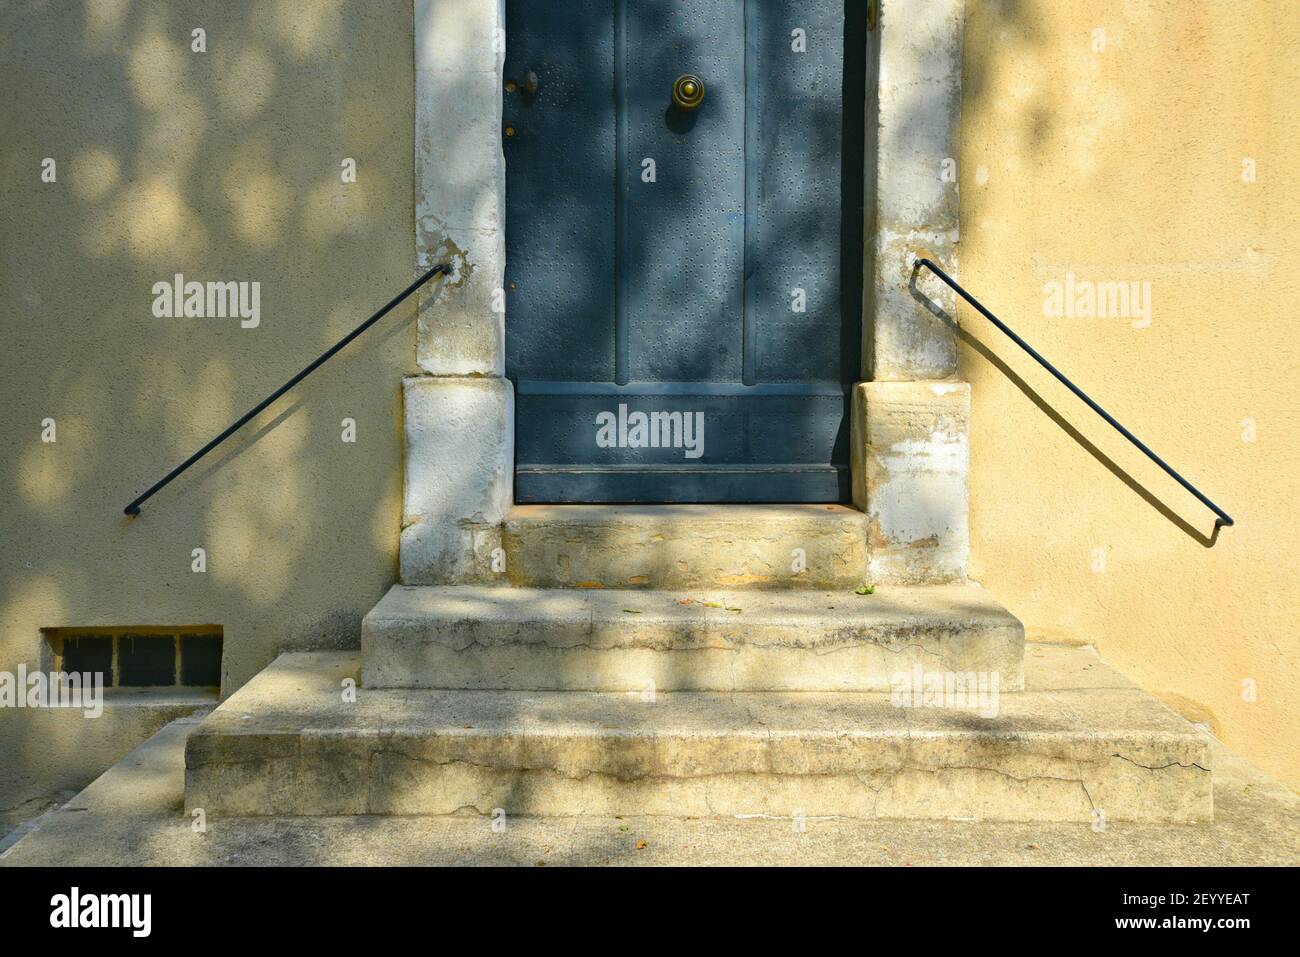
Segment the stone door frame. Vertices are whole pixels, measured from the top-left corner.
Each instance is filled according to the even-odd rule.
[[[954,580],[966,577],[966,477],[969,388],[956,379],[955,299],[937,279],[914,270],[916,256],[927,255],[955,270],[959,205],[955,172],[960,121],[964,0],[869,0],[869,11],[864,292],[862,378],[854,390],[852,432],[853,501],[869,515],[870,576],[881,582]],[[501,142],[506,28],[503,0],[413,0],[415,60],[415,269],[450,261],[454,272],[420,294],[417,355],[420,374],[403,380],[406,438],[400,578],[407,585],[497,580],[490,564],[513,496],[514,408],[512,384],[505,377],[505,165]]]

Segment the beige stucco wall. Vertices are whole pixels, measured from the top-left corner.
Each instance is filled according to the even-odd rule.
[[[35,663],[41,626],[148,623],[220,623],[226,634],[225,688],[231,691],[287,647],[356,645],[361,617],[395,579],[401,502],[401,377],[415,371],[415,306],[401,307],[129,520],[123,506],[409,282],[413,275],[413,46],[411,3],[97,1],[0,4],[0,212],[0,304],[3,413],[0,417],[0,671]],[[94,775],[65,744],[52,762],[51,737],[24,711],[0,710],[0,811]],[[235,319],[154,319],[151,286],[180,272],[190,279],[261,281],[261,326],[244,330]],[[191,549],[207,549],[208,572],[191,573]],[[357,183],[341,183],[341,161],[357,160]],[[39,179],[44,157],[57,160],[57,183]],[[41,444],[41,422],[56,419],[57,443]],[[190,52],[192,29],[206,30],[207,53]],[[357,443],[340,441],[343,418],[356,419]],[[99,749],[90,764],[114,758]]]
[[[0,215],[0,323],[4,413],[0,418],[0,671],[35,662],[42,625],[218,622],[226,628],[226,691],[244,682],[284,647],[356,644],[359,619],[394,579],[401,498],[401,376],[414,372],[414,307],[403,307],[131,521],[120,507],[410,279],[413,250],[411,5],[288,0],[228,3],[105,1],[0,5]],[[1008,0],[967,4],[961,155],[962,280],[1239,519],[1210,549],[1197,539],[1212,527],[1208,513],[1083,410],[1074,399],[969,312],[962,352],[961,375],[975,386],[971,444],[972,572],[1042,636],[1097,642],[1109,660],[1282,778],[1300,783],[1296,719],[1296,453],[1284,405],[1296,350],[1288,330],[1300,272],[1287,227],[1298,207],[1295,24],[1284,5],[1254,2]],[[26,712],[0,711],[0,812],[85,780],[146,732],[149,720],[122,721],[123,734],[70,737],[68,720],[37,722]],[[253,330],[229,320],[154,319],[150,286],[179,272],[204,280],[260,280],[263,322]],[[1152,283],[1152,325],[1136,330],[1128,319],[1046,318],[1043,285],[1067,277]],[[358,183],[339,182],[342,158],[358,160]],[[208,549],[208,573],[189,571],[193,547]],[[343,417],[357,419],[358,443],[338,440]],[[57,420],[58,443],[40,443],[41,419]],[[57,159],[58,183],[40,182],[40,161]],[[208,53],[189,52],[193,28],[206,29]],[[1258,181],[1242,183],[1242,159],[1257,160]],[[1106,30],[1106,52],[1092,52],[1094,27]],[[1257,701],[1242,701],[1242,680],[1257,682]]]
[[[1300,510],[1296,502],[1299,464],[1293,417],[1298,344],[1295,317],[1300,270],[1294,224],[1300,207],[1300,115],[1295,108],[1300,30],[1292,5],[1265,1],[1105,0],[1084,4],[1045,0],[967,3],[960,179],[963,284],[1238,520],[1211,548],[1201,542],[1214,517],[1117,436],[972,310],[964,310],[960,375],[972,382],[971,493],[972,573],[1040,635],[1096,642],[1105,658],[1279,778],[1300,785],[1298,632]],[[1051,318],[1044,315],[1044,285],[1075,278],[1151,283],[1150,327],[1134,328],[1130,318]],[[1243,159],[1256,161],[1257,181],[1243,183]],[[1106,51],[1093,52],[1094,29],[1105,30]],[[1246,678],[1258,685],[1254,703],[1242,699]]]

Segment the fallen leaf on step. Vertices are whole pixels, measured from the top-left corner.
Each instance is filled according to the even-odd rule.
[[[648,843],[644,840],[638,840],[635,845],[635,849],[639,850],[646,849]]]
[[[623,613],[635,614],[639,614],[643,613],[639,610],[637,610],[626,608],[622,609]]]

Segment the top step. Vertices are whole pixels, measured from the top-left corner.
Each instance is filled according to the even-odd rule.
[[[515,586],[547,588],[675,589],[795,589],[838,590],[860,586],[866,573],[866,517],[861,511],[842,505],[527,505],[513,507],[503,529],[508,581]]]

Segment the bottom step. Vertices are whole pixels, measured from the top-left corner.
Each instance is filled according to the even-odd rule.
[[[511,815],[791,816],[1029,821],[1195,821],[1213,817],[1208,738],[1083,649],[1039,646],[1025,654],[1025,692],[1006,694],[973,708],[902,707],[887,693],[668,693],[646,698],[636,693],[390,690],[359,689],[350,702],[360,660],[352,653],[284,654],[204,720],[187,742],[186,805],[214,815],[492,814],[498,807]]]

